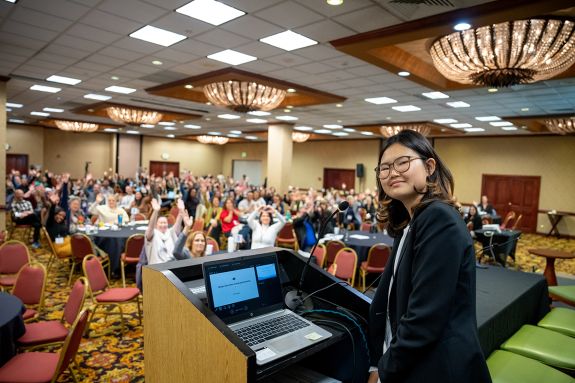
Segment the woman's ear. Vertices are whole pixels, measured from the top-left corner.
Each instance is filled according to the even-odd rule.
[[[430,176],[435,172],[436,166],[436,162],[434,158],[430,158],[425,161],[425,164],[428,176]]]

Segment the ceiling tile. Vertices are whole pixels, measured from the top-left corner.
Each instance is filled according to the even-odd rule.
[[[187,53],[193,53],[198,56],[205,56],[210,55],[217,52],[221,50],[221,48],[193,39],[187,39],[176,44],[169,48],[179,51]]]
[[[304,27],[295,29],[295,32],[299,33],[305,36],[321,43],[349,36],[356,34],[354,31],[343,26],[330,20],[325,20]]]
[[[108,46],[97,53],[104,55],[112,57],[116,59],[120,59],[124,61],[130,61],[137,60],[143,57],[144,54],[137,52],[132,51],[125,49],[121,49],[115,46]]]
[[[27,1],[22,5],[27,8],[31,8],[37,11],[51,15],[64,18],[75,21],[80,19],[89,9],[88,7],[65,0],[51,0],[49,1]]]
[[[242,69],[256,73],[265,73],[281,69],[282,66],[268,62],[264,60],[254,60],[256,61],[249,62],[242,65]]]
[[[267,61],[280,65],[287,66],[293,66],[308,63],[308,60],[298,55],[291,53],[285,53],[279,55],[268,58],[267,57]]]
[[[243,45],[239,46],[235,49],[245,54],[248,54],[260,58],[265,58],[279,55],[284,53],[285,51],[267,44],[262,43],[258,41]]]
[[[249,40],[240,36],[234,34],[220,29],[214,29],[195,37],[195,39],[216,46],[223,48],[233,48],[243,44],[247,44]]]
[[[164,48],[159,45],[136,39],[129,37],[124,37],[113,44],[115,47],[141,53],[150,54],[154,53]],[[181,44],[181,42],[177,44],[175,45]]]
[[[264,0],[266,1],[258,0],[221,0],[219,1],[247,13],[254,13],[254,12],[264,8],[268,8],[279,2],[284,0]]]
[[[98,10],[93,10],[84,17],[82,19],[82,23],[97,28],[122,35],[128,35],[141,27],[141,23],[129,19],[116,16],[116,15]]]
[[[83,50],[75,49],[71,49],[65,46],[57,44],[51,44],[42,52],[65,57],[75,58],[75,60],[79,60],[89,55],[89,52]]]
[[[374,6],[366,8],[360,10],[335,17],[334,20],[353,30],[360,32],[365,32],[384,27],[400,23],[400,19],[385,11],[381,7]]]
[[[345,55],[338,51],[330,45],[326,44],[319,44],[321,45],[316,45],[304,48],[297,50],[297,54],[299,55],[315,61],[323,60],[338,57],[344,56]]]
[[[33,39],[46,42],[52,40],[57,36],[57,32],[54,31],[36,27],[31,25],[18,22],[10,20],[8,20],[2,24],[2,33],[7,32],[12,33]]]
[[[98,29],[84,24],[74,24],[66,33],[76,37],[98,42],[106,44],[109,44],[121,38],[122,36],[118,34],[109,32],[102,29]]]
[[[123,0],[119,1],[115,0],[106,0],[99,8],[104,11],[115,15],[139,22],[147,24],[152,21],[165,14],[167,10],[136,0]]]
[[[45,13],[22,7],[16,7],[14,11],[10,16],[11,20],[17,21],[26,24],[32,25],[39,28],[44,28],[52,31],[59,32],[63,31],[71,25],[72,21],[58,17],[52,16]]]
[[[256,13],[255,15],[260,18],[286,28],[290,29],[306,25],[323,19],[323,16],[308,9],[292,1],[284,1],[279,4]]]
[[[373,3],[369,0],[362,0],[344,1],[342,5],[336,6],[331,6],[324,1],[297,0],[300,4],[317,12],[327,17],[332,17],[346,13],[349,13],[356,10],[370,6]]]
[[[222,25],[222,28],[239,35],[254,39],[258,39],[282,32],[284,29],[260,19],[249,15],[245,15]]]
[[[215,29],[212,25],[176,12],[172,12],[152,22],[154,26],[187,36],[188,37],[193,37],[210,30]]]
[[[69,47],[73,49],[77,49],[92,52],[100,49],[105,46],[104,44],[94,41],[81,38],[67,34],[64,34],[56,39],[55,42],[64,46]]]

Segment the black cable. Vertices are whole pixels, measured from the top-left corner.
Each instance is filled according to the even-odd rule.
[[[384,272],[380,273],[374,281],[372,281],[362,293],[363,294],[365,294],[371,287],[372,286],[382,277],[383,273]]]
[[[356,368],[356,358],[355,343],[353,335],[349,329],[343,324],[336,321],[324,319],[312,319],[313,324],[314,323],[320,323],[336,325],[342,328],[346,331],[350,338],[352,346],[353,364],[352,377],[351,381],[353,382],[354,380]]]
[[[335,285],[341,284],[342,285],[346,285],[351,286],[345,281],[339,281],[329,284],[329,285],[315,291],[305,297],[302,301],[302,303],[309,298],[315,294],[322,291],[327,289]]]
[[[362,323],[364,323],[367,327],[368,323],[367,320],[355,311],[345,308],[342,307],[335,303],[323,298],[319,297],[316,296],[314,299],[320,300],[333,306],[337,309],[344,311],[349,314],[353,314],[353,317],[361,319]]]

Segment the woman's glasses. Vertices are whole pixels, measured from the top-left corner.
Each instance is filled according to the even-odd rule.
[[[380,179],[385,179],[389,177],[391,172],[392,167],[397,173],[401,174],[406,172],[409,170],[411,161],[419,159],[424,160],[424,159],[420,157],[402,156],[396,159],[391,163],[382,163],[374,169],[376,173]]]

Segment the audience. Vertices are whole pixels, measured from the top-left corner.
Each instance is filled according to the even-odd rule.
[[[182,219],[182,214],[179,214],[173,227],[169,229],[168,221],[165,216],[159,216],[161,205],[155,198],[151,202],[153,211],[145,235],[145,248],[148,264],[154,264],[172,261],[176,259],[173,253],[175,247],[175,243],[180,232]],[[182,201],[178,199],[177,205],[180,212],[185,209]]]
[[[24,199],[24,193],[22,189],[16,189],[14,193],[14,198],[11,205],[11,209],[12,211],[14,224],[19,225],[29,225],[33,227],[33,242],[32,247],[35,248],[41,247],[38,241],[41,225],[40,219],[37,214],[36,214],[30,201]]]

